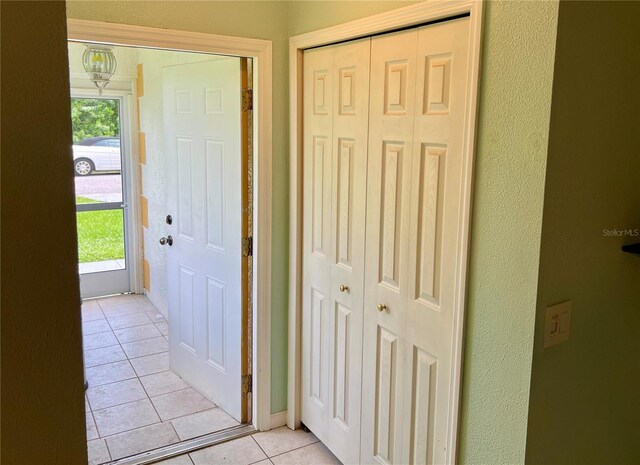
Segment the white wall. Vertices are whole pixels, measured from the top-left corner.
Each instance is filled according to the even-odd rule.
[[[146,165],[142,165],[142,193],[148,200],[148,219],[149,227],[145,232],[144,242],[145,246],[144,253],[150,267],[150,289],[147,294],[152,303],[168,318],[166,262],[165,248],[158,243],[159,238],[167,234],[165,219],[168,212],[165,207],[166,195],[165,162],[163,115],[163,102],[162,69],[167,66],[220,59],[224,57],[193,53],[146,49],[138,49],[137,62],[143,64],[144,96],[140,98],[140,119],[141,131],[145,133],[146,141]]]

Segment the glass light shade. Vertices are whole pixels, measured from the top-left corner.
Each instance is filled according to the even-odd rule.
[[[115,72],[117,67],[116,59],[111,49],[113,47],[93,44],[86,44],[86,49],[83,54],[83,67],[88,74],[90,79],[97,87],[100,95],[102,95],[103,90],[107,85]]]

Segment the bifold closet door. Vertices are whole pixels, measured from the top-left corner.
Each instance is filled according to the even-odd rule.
[[[369,38],[339,45],[311,50],[304,53],[304,157],[303,162],[304,204],[303,228],[302,397],[302,420],[331,450],[343,463],[359,463],[361,406],[363,302],[368,118],[370,43]]]
[[[452,400],[453,381],[461,375],[452,370],[454,326],[453,314],[457,286],[456,273],[460,266],[459,247],[461,234],[464,138],[468,69],[468,17],[372,39],[370,121],[364,331],[362,463],[443,464],[451,460],[455,451],[448,451],[452,416],[456,414]]]
[[[400,464],[402,455],[402,407],[407,395],[405,385],[405,355],[406,297],[408,286],[409,239],[412,166],[414,109],[416,105],[415,77],[416,73],[417,30],[412,30],[373,38],[371,48],[371,68],[367,223],[366,274],[365,278],[363,368],[362,463]]]

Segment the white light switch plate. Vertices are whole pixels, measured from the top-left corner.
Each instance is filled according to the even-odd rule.
[[[547,348],[565,341],[569,339],[571,322],[571,316],[572,304],[570,300],[562,303],[548,307],[547,306],[546,314],[544,340],[544,348]]]

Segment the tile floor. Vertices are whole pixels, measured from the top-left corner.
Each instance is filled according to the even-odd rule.
[[[168,347],[168,323],[145,296],[123,295],[85,301],[82,306],[85,359],[85,374],[90,387],[86,392],[86,412],[89,465],[96,465],[238,425],[235,420],[169,370]],[[199,463],[209,463],[203,454]],[[182,463],[174,460],[174,464]]]
[[[341,465],[334,455],[311,433],[305,433],[300,430],[292,431],[285,427],[281,427],[268,432],[258,433],[182,455],[159,463],[156,465],[217,465],[221,464],[244,465],[254,464],[263,465]]]

